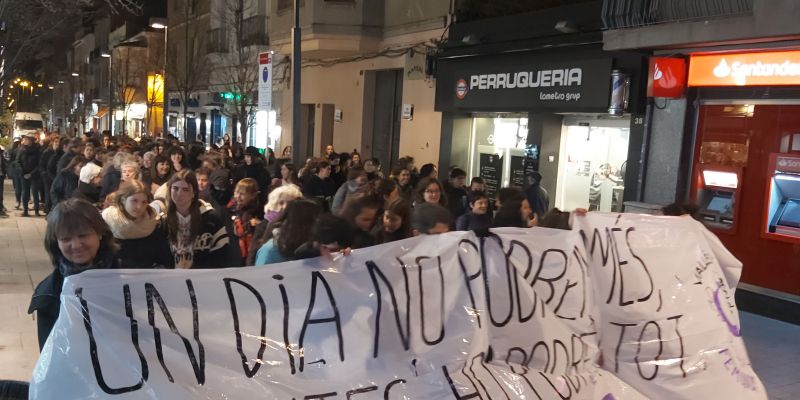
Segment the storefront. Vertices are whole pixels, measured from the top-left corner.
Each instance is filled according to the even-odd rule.
[[[796,255],[800,244],[800,51],[734,52],[708,54],[691,54],[689,62],[689,100],[696,100],[689,116],[695,118],[692,152],[693,166],[690,179],[690,200],[699,207],[698,215],[736,257],[744,263],[741,286],[748,291],[779,298],[793,298],[795,303],[800,291],[800,264]]]
[[[543,176],[541,184],[549,193],[551,207],[569,210],[580,208],[603,211],[621,211],[629,186],[636,188],[640,151],[643,116],[630,113],[639,111],[643,90],[642,58],[636,55],[604,53],[598,46],[574,46],[555,50],[449,57],[445,54],[438,59],[436,110],[443,112],[440,166],[444,177],[449,166],[458,166],[468,171],[468,178],[481,176],[491,197],[501,187],[513,186],[524,188],[530,185],[531,172],[538,171]]]

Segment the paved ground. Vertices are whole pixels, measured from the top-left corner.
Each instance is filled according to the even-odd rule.
[[[45,218],[18,218],[19,212],[13,210],[14,200],[9,180],[6,180],[5,205],[11,211],[12,217],[0,219],[0,379],[29,380],[38,355],[38,345],[35,319],[26,313],[33,288],[51,271],[52,266],[43,248],[43,237],[46,226]],[[766,386],[771,399],[800,399],[800,326],[788,324],[748,313],[742,313],[742,332],[755,370]]]

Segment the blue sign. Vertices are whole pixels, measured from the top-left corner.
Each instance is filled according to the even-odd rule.
[[[268,66],[264,66],[264,67],[262,71],[262,80],[265,82],[267,82],[269,78],[269,70]]]

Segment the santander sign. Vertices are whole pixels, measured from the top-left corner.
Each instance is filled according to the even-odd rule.
[[[690,60],[688,85],[693,86],[755,86],[778,85],[800,85],[800,51],[786,51],[780,52],[745,53],[736,54],[704,55],[692,56]]]

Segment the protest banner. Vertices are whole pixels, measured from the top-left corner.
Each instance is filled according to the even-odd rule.
[[[359,250],[330,262],[314,259],[260,267],[211,270],[123,270],[88,271],[65,280],[61,314],[37,364],[31,384],[31,399],[75,398],[162,399],[401,399],[687,399],[710,398],[766,399],[765,389],[751,367],[743,343],[731,286],[738,280],[740,265],[698,222],[685,218],[593,213],[576,219],[573,231],[500,228],[481,238],[470,231],[420,237]]]

